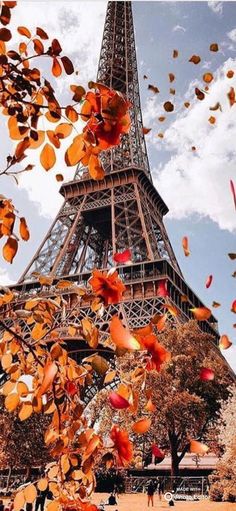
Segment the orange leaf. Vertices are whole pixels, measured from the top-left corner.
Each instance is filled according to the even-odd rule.
[[[73,166],[79,163],[86,153],[84,139],[82,134],[78,135],[73,139],[73,143],[69,146],[65,154],[65,161],[68,167],[69,166]]]
[[[44,47],[42,42],[38,39],[33,39],[34,48],[35,54],[36,52],[39,56],[40,55],[44,53]]]
[[[62,72],[62,68],[60,64],[60,63],[56,57],[53,57],[52,73],[55,77],[59,77],[60,76]]]
[[[68,119],[72,122],[76,122],[78,119],[78,114],[76,110],[71,106],[69,106],[71,105],[67,106],[65,112]]]
[[[12,237],[9,237],[7,241],[3,247],[3,256],[6,261],[12,263],[15,256],[17,252],[18,248],[18,243],[16,239]]]
[[[14,499],[14,511],[20,511],[23,507],[24,509],[25,502],[24,491],[22,490],[18,492],[17,492]]]
[[[88,166],[90,176],[95,180],[99,180],[103,179],[105,174],[102,166],[97,155],[94,155],[92,154],[89,159]]]
[[[17,27],[18,34],[19,33],[24,36],[28,38],[31,38],[31,33],[28,28],[27,28],[23,26],[21,26]]]
[[[200,454],[203,455],[207,453],[209,449],[209,448],[207,445],[200,442],[196,440],[190,440],[190,449],[189,447],[190,453]]]
[[[142,418],[144,419],[140,419],[132,425],[132,429],[134,433],[139,434],[145,434],[149,429],[151,425],[151,419],[149,418]]]
[[[56,161],[56,157],[54,148],[50,145],[51,144],[46,143],[43,148],[40,155],[40,162],[43,167],[46,171],[50,170],[54,165]]]
[[[45,366],[44,369],[44,376],[43,381],[37,395],[37,397],[39,397],[46,393],[51,387],[58,370],[57,366],[55,362],[48,361]]]
[[[216,118],[214,116],[210,116],[208,120],[210,124],[215,124],[216,122]]]
[[[175,315],[176,317],[179,313],[176,307],[170,304],[164,304],[163,307],[167,309],[170,313],[171,315],[175,317]]]
[[[33,503],[37,496],[37,492],[36,487],[32,484],[29,485],[25,487],[23,491],[24,491],[25,501],[28,503]]]
[[[33,407],[31,403],[32,402],[23,402],[21,405],[18,415],[18,416],[21,421],[25,420],[29,418],[33,412]]]
[[[72,125],[68,123],[60,123],[55,129],[55,133],[58,137],[59,138],[65,138],[69,136],[71,134],[72,130]]]
[[[142,130],[144,135],[148,134],[151,130],[151,128],[142,127],[144,128]]]
[[[190,255],[189,244],[187,235],[186,237],[185,235],[182,239],[182,245],[184,252],[184,254],[187,258]]]
[[[166,101],[168,102],[165,102],[163,106],[165,110],[165,111],[169,112],[172,112],[174,110],[174,106],[170,101]]]
[[[230,104],[231,108],[235,102],[235,89],[232,87],[231,87],[229,92],[227,94]]]
[[[236,313],[236,301],[235,299],[232,303],[231,308],[231,312]]]
[[[20,401],[19,396],[17,393],[12,393],[7,396],[6,395],[5,401],[5,405],[6,409],[10,412],[13,412],[17,407]]]
[[[207,83],[211,83],[211,82],[214,78],[212,74],[213,73],[207,72],[203,75],[203,80]]]
[[[20,235],[22,239],[22,240],[27,241],[29,240],[30,236],[29,230],[25,219],[26,218],[22,217],[20,219],[20,225],[19,229],[20,231]]]
[[[44,40],[48,39],[48,35],[47,34],[42,28],[38,27],[36,27],[36,33],[40,38]]]
[[[60,148],[61,143],[60,142],[59,138],[58,137],[54,132],[55,131],[49,130],[47,130],[47,135],[49,140],[56,148]]]
[[[219,48],[217,43],[213,43],[211,44],[209,49],[211,50],[209,51],[216,52],[220,49]]]
[[[194,63],[196,66],[201,60],[201,58],[197,55],[192,55],[192,56],[189,60],[189,62]]]
[[[48,485],[48,480],[45,478],[40,479],[37,483],[37,488],[41,491],[45,491],[47,489]]]
[[[137,340],[131,334],[128,328],[125,328],[122,324],[118,316],[113,316],[110,322],[110,332],[112,341],[116,346],[118,348],[133,350],[137,350],[140,349],[140,345]]]
[[[9,353],[4,354],[1,358],[1,364],[3,369],[5,370],[9,368],[11,366],[12,362],[12,355]]]
[[[147,401],[145,408],[146,411],[147,409],[147,411],[152,413],[156,411],[156,407],[152,401],[151,398]]]
[[[189,309],[193,314],[196,320],[201,321],[207,320],[210,318],[211,314],[211,310],[205,307],[199,307],[197,308],[191,308]]]
[[[56,176],[55,177],[58,182],[60,182],[64,180],[64,176],[61,174],[56,174]]]
[[[219,346],[220,349],[227,349],[231,347],[232,345],[232,343],[227,335],[226,336],[225,334],[220,337]]]
[[[39,130],[38,132],[37,130],[38,138],[37,140],[30,139],[30,149],[35,149],[41,146],[45,139],[45,131]]]
[[[234,75],[234,71],[232,70],[230,70],[228,71],[226,76],[228,77],[226,78],[231,78],[229,79],[233,78]]]

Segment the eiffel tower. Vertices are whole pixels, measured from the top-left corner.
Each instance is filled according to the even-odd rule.
[[[54,275],[56,279],[62,278],[70,279],[77,283],[86,285],[94,268],[108,269],[114,266],[113,255],[128,248],[132,251],[132,264],[117,266],[118,273],[126,285],[123,303],[107,307],[99,325],[102,332],[106,332],[111,316],[118,313],[131,328],[141,327],[147,324],[154,315],[163,311],[163,305],[167,299],[157,295],[160,281],[166,280],[169,296],[167,301],[178,309],[178,321],[184,322],[192,318],[191,308],[204,306],[201,301],[185,282],[166,231],[163,220],[164,215],[168,213],[168,208],[153,185],[144,138],[140,100],[132,10],[131,1],[109,1],[106,16],[97,77],[97,81],[123,93],[131,103],[131,128],[129,134],[123,136],[120,146],[107,151],[101,156],[106,175],[102,181],[95,181],[90,178],[87,169],[79,165],[73,180],[62,185],[60,192],[65,199],[63,205],[35,255],[21,277],[14,289],[26,294],[38,289],[39,285],[32,272]],[[216,345],[218,341],[217,320],[212,315],[209,320],[198,323],[201,329],[214,336]],[[80,311],[86,316],[93,315],[87,303],[82,302]],[[76,340],[70,339],[68,351],[76,351]],[[169,320],[174,321],[170,314]]]

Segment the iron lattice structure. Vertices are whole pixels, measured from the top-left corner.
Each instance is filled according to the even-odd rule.
[[[103,162],[106,172],[103,181],[93,181],[85,168],[78,167],[73,181],[63,184],[59,192],[64,196],[64,203],[38,250],[14,289],[19,292],[17,305],[40,290],[40,285],[31,273],[35,272],[56,277],[51,288],[52,295],[54,285],[59,278],[71,279],[78,284],[87,284],[92,268],[107,269],[114,265],[113,258],[114,253],[130,248],[132,252],[132,264],[117,267],[117,269],[126,286],[124,300],[119,304],[107,307],[103,316],[97,320],[101,332],[106,336],[110,319],[115,314],[119,314],[125,323],[134,328],[146,325],[154,315],[163,311],[163,306],[167,299],[159,296],[157,292],[160,280],[166,280],[169,293],[168,302],[179,309],[178,321],[184,322],[192,318],[191,307],[200,307],[204,305],[186,283],[181,272],[163,222],[163,217],[169,210],[152,183],[143,131],[139,91],[131,1],[112,1],[108,3],[97,80],[123,93],[133,105],[131,112],[132,122],[130,133],[122,138],[121,145],[104,153]],[[91,349],[81,345],[78,353],[78,339],[65,337],[68,342],[68,351],[76,358],[86,356]],[[218,336],[216,319],[212,316],[209,320],[199,324],[202,330],[213,335],[217,345]],[[81,298],[79,315],[74,314],[73,321],[78,323],[82,315],[96,319],[88,303]],[[73,295],[68,288],[68,320],[73,303]],[[95,387],[91,386],[87,401],[95,394]],[[111,352],[107,351],[104,355],[112,362]],[[60,318],[58,318],[58,328],[60,328]],[[188,297],[184,302],[183,296]],[[171,315],[168,320],[173,321]]]

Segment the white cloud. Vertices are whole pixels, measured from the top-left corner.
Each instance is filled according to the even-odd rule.
[[[236,345],[232,345],[227,351],[223,352],[224,357],[225,357],[229,364],[235,372],[236,374]]]
[[[223,2],[219,1],[211,0],[212,1],[208,1],[208,6],[214,13],[218,15],[222,15],[223,11]]]
[[[226,70],[235,68],[236,60],[230,59],[215,74],[215,78],[210,91],[203,102],[192,98],[191,108],[183,113],[179,113],[176,119],[166,131],[162,146],[173,153],[170,159],[166,164],[161,164],[154,172],[155,185],[167,203],[171,205],[170,218],[181,219],[194,214],[209,218],[218,224],[220,228],[232,231],[236,228],[235,213],[229,182],[235,175],[235,168],[236,148],[234,142],[236,138],[236,123],[235,112],[236,106],[230,107],[227,95],[231,85],[236,87],[236,77],[230,80],[226,78]],[[222,111],[211,112],[208,107],[213,106],[218,102],[222,103]],[[211,125],[208,121],[209,116],[214,114],[217,119],[215,125]],[[150,140],[158,149],[160,142],[154,137]],[[196,147],[196,152],[191,151],[192,146]],[[150,113],[154,118],[154,111]]]
[[[236,42],[236,28],[232,29],[229,33],[228,31],[227,35],[233,42]]]
[[[13,280],[10,277],[8,273],[5,269],[0,268],[0,287],[3,286],[7,286],[11,284],[13,284]]]
[[[179,31],[186,32],[186,28],[180,25],[175,25],[172,30],[174,32]]]

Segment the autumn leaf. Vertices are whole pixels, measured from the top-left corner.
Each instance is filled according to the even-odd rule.
[[[52,70],[51,70],[53,75],[56,77],[59,77],[62,73],[62,68],[60,64],[60,63],[56,57],[53,57],[53,61]]]
[[[209,275],[206,281],[205,286],[207,289],[211,286],[213,279],[213,275]]]
[[[12,393],[7,396],[6,395],[5,401],[5,405],[6,409],[10,412],[13,412],[17,407],[20,401],[19,395],[16,393]]]
[[[193,314],[196,320],[201,321],[208,320],[211,316],[211,310],[205,307],[198,307],[194,308],[190,308],[190,310]]]
[[[227,335],[223,334],[220,338],[219,344],[219,348],[222,349],[227,349],[231,347],[232,345],[232,343]]]
[[[144,135],[148,134],[151,130],[151,128],[149,128],[143,127],[142,130]]]
[[[33,411],[33,407],[31,403],[32,402],[23,402],[20,407],[18,414],[19,419],[22,421],[26,420],[27,419],[32,415]]]
[[[40,55],[44,53],[44,47],[42,42],[38,39],[33,39],[34,48],[35,54],[36,52],[39,56]]]
[[[109,401],[109,402],[113,408],[118,409],[124,409],[129,407],[130,405],[130,403],[123,397],[116,392],[111,392],[108,397]]]
[[[210,368],[204,367],[200,369],[200,374],[199,376],[201,381],[210,381],[214,380],[214,375],[215,377],[214,371]]]
[[[165,110],[165,111],[169,112],[172,112],[174,110],[174,106],[170,101],[166,101],[168,102],[165,102],[163,106]]]
[[[28,28],[27,28],[23,26],[21,26],[17,27],[17,29],[18,33],[30,39],[31,37],[31,33]]]
[[[104,178],[105,173],[102,165],[97,155],[92,154],[89,159],[88,166],[89,173],[93,180],[100,180]]]
[[[67,137],[71,134],[73,128],[71,124],[67,123],[61,123],[55,127],[55,133],[58,137],[63,139]]]
[[[126,264],[131,262],[132,256],[131,251],[128,249],[127,249],[122,252],[116,253],[113,256],[114,261],[118,263],[119,264]]]
[[[61,59],[61,61],[63,65],[65,71],[67,75],[71,75],[74,71],[74,67],[72,62],[71,61],[67,56],[63,56]]]
[[[190,59],[189,58],[189,62],[194,63],[195,65],[199,64],[201,60],[200,56],[196,55],[192,55]]]
[[[46,40],[48,39],[48,36],[46,32],[41,28],[40,27],[36,27],[36,33],[41,39]]]
[[[228,91],[227,96],[229,100],[229,101],[231,108],[234,105],[235,101],[235,89],[232,87],[231,86],[229,93]]]
[[[56,174],[55,179],[56,177],[57,182],[62,182],[64,180],[64,176],[61,174]]]
[[[226,73],[227,78],[231,79],[231,77],[232,79],[234,75],[234,71],[232,70],[228,70],[227,75]]]
[[[173,52],[172,56],[173,58],[177,58],[179,54],[178,50],[174,49]]]
[[[126,328],[122,325],[121,320],[117,317],[119,316],[113,316],[110,322],[110,332],[112,341],[116,346],[118,348],[126,349],[131,350],[135,350],[140,349],[140,345],[138,341],[131,334],[128,328]]]
[[[3,256],[6,261],[12,264],[14,258],[17,252],[18,248],[18,242],[15,238],[11,237],[10,236],[7,240],[7,241],[3,247]]]
[[[84,156],[85,154],[85,146],[84,139],[82,134],[79,135],[78,135],[73,139],[73,143],[69,146],[65,154],[65,161],[68,167],[69,166],[73,166],[79,163]]]
[[[228,253],[228,255],[231,260],[235,260],[236,258],[236,253]]]
[[[185,102],[184,104],[185,108],[189,108],[190,107],[190,103],[189,102]]]
[[[54,149],[50,144],[46,143],[43,148],[40,154],[40,162],[43,167],[46,171],[50,170],[55,164],[56,160],[55,150]]]
[[[200,89],[196,87],[195,90],[195,94],[197,97],[197,99],[202,101],[203,99],[204,101],[205,96],[204,92],[200,90]]]
[[[22,240],[27,241],[29,240],[30,236],[29,230],[25,219],[26,218],[22,217],[20,219],[20,224],[19,229]]]
[[[196,440],[192,440],[194,439],[190,440],[190,445],[189,449],[190,453],[193,453],[203,455],[205,454],[209,451],[209,447],[206,445]]]
[[[155,86],[151,84],[148,85],[148,90],[150,90],[156,94],[160,92],[158,88],[158,87]]]
[[[182,245],[184,253],[184,254],[187,258],[190,254],[189,243],[187,235],[186,237],[185,235],[182,239]]]
[[[235,299],[232,303],[231,308],[231,312],[236,313],[236,301]]]
[[[28,503],[33,503],[37,496],[37,492],[36,488],[34,484],[31,484],[27,486],[23,489],[24,493],[25,501]]]
[[[169,81],[172,82],[175,80],[175,75],[173,73],[169,73]]]
[[[214,52],[218,52],[219,48],[217,43],[212,43],[209,48],[210,50],[210,51]]]
[[[58,368],[55,362],[48,361],[45,366],[44,369],[44,377],[41,385],[38,391],[37,396],[40,397],[44,394],[50,389],[52,385],[58,370]]]
[[[206,72],[203,76],[203,81],[205,81],[207,83],[211,83],[214,78],[212,73],[208,72]]]
[[[151,419],[149,418],[142,418],[137,421],[132,425],[132,429],[134,433],[139,434],[144,434],[150,429],[151,423]]]
[[[0,31],[0,41],[7,42],[12,38],[12,35],[10,30],[5,28],[1,28]]]
[[[236,193],[233,181],[231,179],[230,182],[230,188],[232,193],[234,205],[234,206],[236,210]]]

